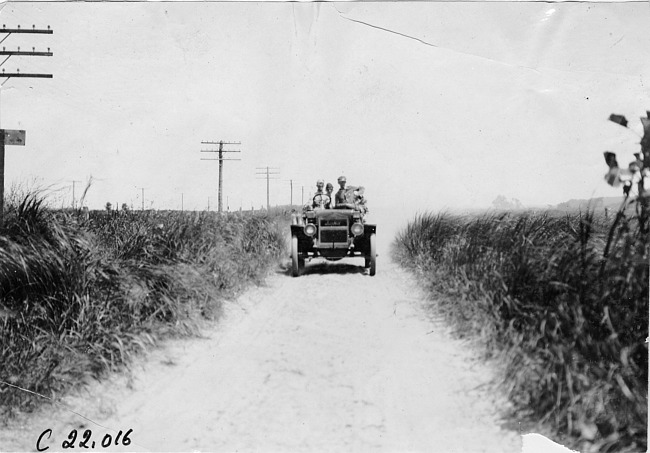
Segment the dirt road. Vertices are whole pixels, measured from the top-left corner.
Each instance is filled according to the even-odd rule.
[[[58,451],[72,429],[79,429],[78,445],[84,429],[91,429],[96,450],[115,451],[118,447],[99,448],[102,436],[132,429],[130,445],[122,450],[179,451],[424,451],[428,452],[521,451],[521,441],[517,433],[501,429],[497,413],[500,403],[485,386],[491,371],[474,356],[465,343],[453,340],[444,324],[427,316],[421,307],[423,299],[410,277],[390,262],[385,253],[379,257],[377,277],[369,277],[360,266],[360,258],[322,264],[308,263],[305,275],[295,279],[282,270],[271,276],[266,286],[253,289],[226,307],[226,317],[201,339],[173,341],[136,369],[128,383],[100,383],[84,393],[66,399],[66,404],[91,422],[69,411],[49,409],[0,436],[0,450],[35,450],[39,435],[49,427],[52,435],[42,437],[40,445]]]

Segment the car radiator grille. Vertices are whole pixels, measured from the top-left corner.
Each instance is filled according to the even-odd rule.
[[[348,238],[348,234],[347,230],[333,230],[321,229],[320,234],[320,241],[328,243],[334,242],[343,243],[347,242]]]

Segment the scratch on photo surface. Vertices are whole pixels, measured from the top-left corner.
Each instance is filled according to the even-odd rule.
[[[66,410],[73,413],[94,424],[108,430],[115,431],[108,427],[104,426],[97,422],[96,422],[89,418],[71,409],[64,404],[55,400],[54,399],[36,392],[26,389],[16,385],[11,384],[5,381],[0,380],[0,383],[20,390],[40,397],[49,400],[54,403],[62,407]]]
[[[87,417],[80,413],[75,411],[66,405],[50,397],[41,394],[4,381],[0,379],[0,383],[8,386],[40,397],[46,399],[68,411],[100,427],[112,432],[117,433],[118,431],[112,428],[103,425]],[[140,447],[150,452],[150,449],[140,444],[133,442],[132,444]]]
[[[427,46],[441,49],[486,60],[511,67],[515,67],[529,70],[537,73],[541,73],[540,69],[550,69],[554,71],[565,73],[600,74],[621,75],[631,75],[629,74],[622,74],[610,71],[602,71],[598,72],[569,70],[553,68],[539,68],[516,64],[511,63],[468,52],[466,52],[442,46],[432,43],[411,35],[353,18],[347,16],[332,3],[332,7],[336,10],[340,17],[349,21],[393,34],[416,41]],[[549,4],[559,3],[557,0],[552,0],[548,1],[542,0],[536,0],[540,3],[551,3]],[[584,2],[569,0],[564,0],[560,3],[583,3]],[[624,36],[611,46],[613,47],[619,43],[624,37]],[[647,1],[650,5],[650,0]],[[636,1],[632,0],[630,3]]]
[[[439,46],[428,42],[416,37],[393,30],[389,29],[376,25],[371,24],[360,20],[350,18],[346,16],[339,10],[334,6],[333,6],[340,16],[350,21],[371,27],[377,29],[391,33],[417,41],[428,46],[434,47],[438,48]]]
[[[506,62],[475,54],[461,51],[437,45],[414,36],[393,30],[376,25],[356,19],[351,18],[345,15],[333,5],[333,7],[341,17],[352,22],[356,23],[387,32],[416,41],[427,46],[442,49],[449,50],[449,51],[482,59],[496,63],[512,67],[517,67],[530,70],[539,73],[539,70],[531,67],[513,64]]]

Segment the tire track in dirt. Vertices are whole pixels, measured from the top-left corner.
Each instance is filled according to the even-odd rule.
[[[73,408],[105,426],[116,430],[133,428],[133,444],[124,450],[179,451],[197,450],[206,451],[522,451],[518,434],[501,429],[496,406],[502,402],[485,388],[492,372],[462,342],[452,339],[443,322],[430,318],[422,308],[424,299],[414,282],[404,271],[380,258],[377,276],[367,277],[359,259],[347,259],[332,263],[308,263],[305,274],[295,279],[283,271],[269,277],[266,285],[248,291],[236,301],[227,304],[225,318],[205,333],[205,338],[169,342],[165,348],[152,354],[143,366],[135,371],[130,386],[107,382],[66,400]],[[63,410],[54,414],[44,411],[0,438],[10,449],[34,450],[35,440],[43,429],[53,424],[59,440],[81,423],[94,430],[98,428]]]

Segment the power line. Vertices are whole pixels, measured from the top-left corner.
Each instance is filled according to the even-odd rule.
[[[242,152],[239,150],[224,150],[222,145],[241,145],[241,142],[227,142],[221,141],[217,142],[213,141],[202,141],[201,144],[219,144],[219,150],[213,150],[209,149],[205,150],[201,150],[201,152],[218,152],[218,159],[203,158],[200,160],[219,160],[218,192],[218,212],[221,213],[222,211],[222,192],[223,170],[223,160],[240,160],[242,159],[224,158],[222,153],[227,152]]]

